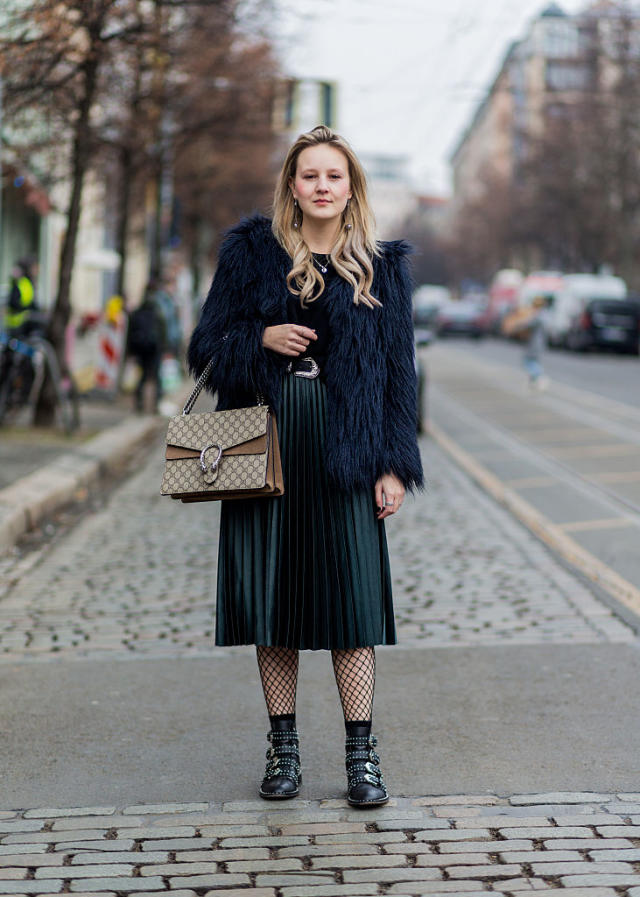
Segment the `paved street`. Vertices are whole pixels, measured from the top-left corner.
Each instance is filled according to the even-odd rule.
[[[561,371],[546,391],[531,394],[518,363],[521,350],[496,344],[496,359],[487,356],[491,345],[481,351],[460,340],[454,345],[436,345],[424,353],[431,376],[430,413],[435,427],[471,457],[485,484],[492,478],[511,496],[510,506],[529,507],[528,517],[539,519],[541,527],[555,534],[555,546],[564,545],[567,558],[580,554],[593,579],[608,579],[613,593],[636,613],[640,613],[640,557],[637,550],[640,526],[640,411],[624,399],[630,394],[624,373],[638,368],[637,359],[597,356],[578,359],[584,387],[568,386]],[[603,398],[591,386],[603,362],[607,366],[609,386],[618,382],[620,399]],[[549,356],[568,367],[570,359],[554,355]],[[620,364],[614,377],[613,365]]]
[[[544,353],[543,362],[546,371],[554,381],[568,386],[587,390],[595,395],[640,408],[640,392],[637,387],[640,376],[640,357],[604,351],[584,353],[549,349]],[[463,349],[465,353],[478,360],[507,365],[517,372],[521,373],[523,348],[520,344],[502,339],[487,338],[478,341],[452,340],[444,344],[448,349]]]
[[[218,505],[184,506],[158,496],[162,445],[152,446],[141,469],[112,493],[108,502],[52,546],[0,559],[0,714],[3,721],[3,759],[0,776],[0,894],[92,894],[165,893],[296,897],[350,894],[523,894],[560,889],[570,897],[640,897],[640,712],[638,635],[603,592],[573,572],[461,471],[433,439],[420,440],[429,488],[387,523],[400,646],[379,650],[375,725],[393,804],[365,814],[348,808],[344,795],[341,715],[327,655],[308,652],[302,656],[299,709],[304,778],[301,800],[273,807],[255,799],[263,764],[266,724],[253,648],[212,648]]]

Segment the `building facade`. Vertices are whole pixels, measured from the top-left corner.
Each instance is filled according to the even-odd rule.
[[[547,115],[558,114],[588,87],[592,75],[587,50],[587,24],[583,15],[569,16],[554,2],[532,21],[524,37],[510,46],[494,80],[451,155],[454,190],[453,203],[455,211],[481,197],[498,182],[507,183],[519,177],[529,141],[542,135]]]

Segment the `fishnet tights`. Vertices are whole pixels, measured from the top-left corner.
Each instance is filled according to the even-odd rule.
[[[334,672],[342,706],[345,721],[370,721],[372,716],[373,703],[375,684],[375,651],[373,647],[365,647],[348,650],[332,650],[332,657]]]
[[[332,661],[345,721],[371,721],[375,684],[375,651],[373,646],[348,650],[332,650]],[[299,654],[298,650],[279,647],[257,646],[257,658],[267,710],[270,716],[295,713]]]
[[[267,710],[269,716],[295,713],[299,654],[298,650],[279,647],[257,646],[257,658]]]

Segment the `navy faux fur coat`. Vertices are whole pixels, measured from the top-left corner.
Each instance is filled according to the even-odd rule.
[[[330,330],[329,360],[325,374],[327,394],[327,420],[326,467],[329,479],[338,488],[373,485],[384,472],[396,473],[408,491],[425,488],[417,440],[416,381],[411,303],[411,280],[406,257],[410,247],[403,241],[383,243],[383,257],[374,259],[373,295],[384,304],[371,308],[353,303],[353,288],[340,278],[334,278],[327,295]],[[287,276],[292,262],[272,233],[270,220],[260,214],[244,220],[228,232],[220,250],[218,266],[198,324],[193,333],[188,350],[189,369],[197,377],[212,357],[215,361],[207,389],[218,394],[217,410],[255,405],[258,390],[278,417],[283,372],[291,358],[262,346],[262,333],[266,326],[287,323]]]

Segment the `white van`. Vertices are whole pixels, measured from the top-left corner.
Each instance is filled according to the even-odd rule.
[[[562,276],[562,286],[556,293],[544,317],[547,341],[550,346],[564,346],[571,322],[584,308],[587,302],[597,299],[620,300],[627,298],[627,285],[620,277],[610,275],[576,274]]]

